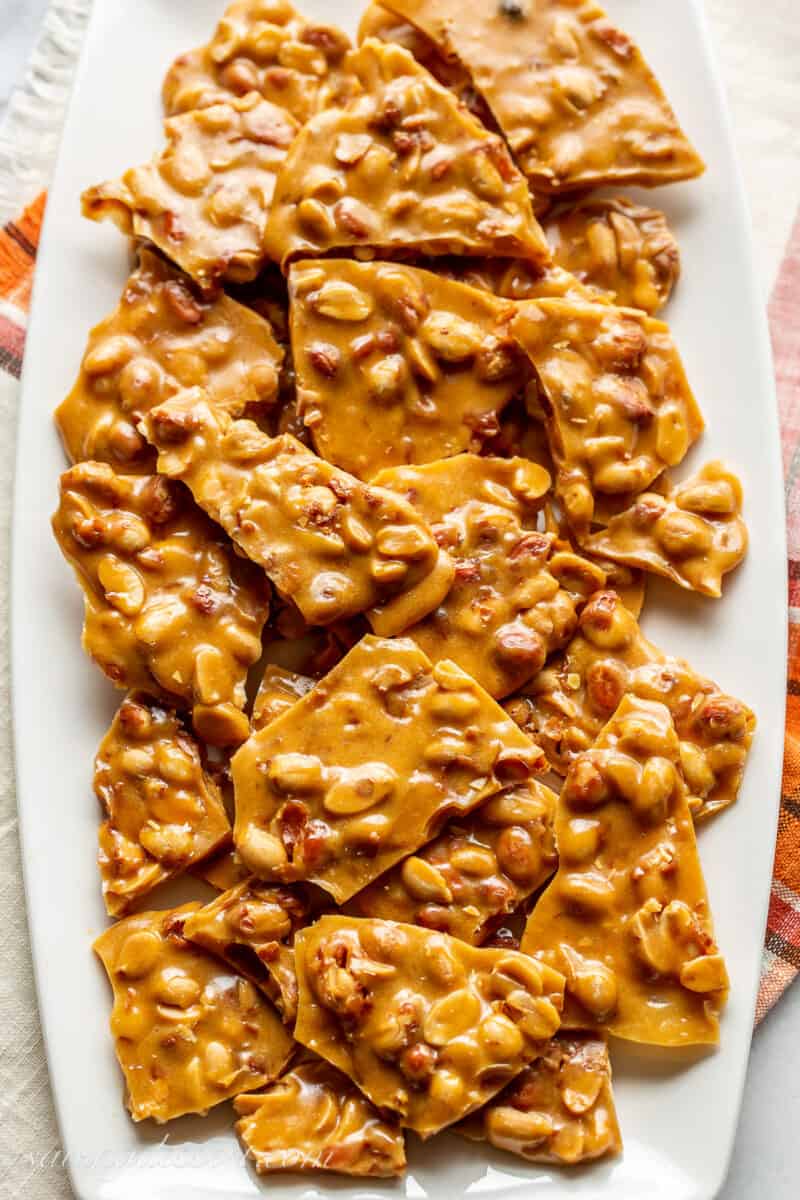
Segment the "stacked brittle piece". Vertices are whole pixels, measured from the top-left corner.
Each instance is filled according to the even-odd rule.
[[[639,49],[593,0],[384,0],[364,13],[356,49],[339,29],[304,18],[285,0],[233,0],[208,44],[180,55],[164,80],[165,142],[151,162],[84,193],[85,215],[116,220],[139,256],[116,309],[91,332],[76,383],[55,414],[68,459],[53,530],[85,594],[84,648],[124,697],[96,756],[100,878],[111,925],[94,945],[113,985],[112,1029],[132,1117],[162,1122],[233,1099],[241,1142],[259,1172],[310,1169],[389,1177],[405,1170],[405,1129],[427,1139],[447,1127],[536,1163],[574,1164],[622,1152],[611,1086],[609,1037],[668,1047],[716,1043],[728,987],[701,869],[695,825],[736,801],[756,720],[746,705],[646,638],[639,624],[648,573],[714,599],[747,550],[740,483],[727,465],[712,461],[680,480],[671,476],[703,433],[703,420],[669,327],[658,316],[679,277],[679,248],[662,212],[595,187],[690,180],[704,169]],[[160,909],[152,892],[184,875],[197,899]]]

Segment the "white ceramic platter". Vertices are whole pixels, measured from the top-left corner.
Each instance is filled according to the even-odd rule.
[[[42,1015],[60,1124],[75,1189],[81,1200],[203,1200],[254,1197],[265,1189],[277,1200],[335,1194],[358,1200],[386,1195],[451,1200],[482,1194],[498,1200],[536,1196],[622,1200],[707,1200],[720,1188],[733,1141],[749,1045],[774,843],[783,732],[786,608],[784,528],[780,461],[768,341],[752,265],[748,222],[722,98],[699,3],[689,0],[607,0],[611,15],[638,38],[709,167],[702,180],[651,195],[669,214],[683,251],[684,273],[668,314],[709,429],[691,464],[721,456],[742,472],[752,551],[719,602],[687,597],[667,587],[652,587],[644,622],[649,635],[752,704],[760,726],[739,803],[699,835],[719,938],[733,981],[719,1052],[668,1054],[616,1044],[612,1048],[625,1155],[617,1161],[575,1171],[541,1169],[445,1135],[424,1146],[410,1138],[410,1172],[403,1182],[361,1185],[332,1177],[273,1177],[263,1186],[239,1155],[228,1104],[203,1119],[187,1118],[165,1127],[133,1126],[122,1105],[122,1084],[108,1032],[109,989],[89,945],[105,924],[95,863],[98,813],[91,789],[92,756],[119,698],[79,648],[82,598],[49,532],[64,460],[49,416],[75,377],[88,329],[113,307],[128,270],[127,248],[115,228],[93,225],[79,217],[80,191],[148,158],[160,143],[160,82],[174,55],[207,39],[223,0],[97,0],[51,191],[38,266],[21,406],[14,534],[13,643],[17,775],[29,913]],[[355,29],[359,0],[301,0],[308,15]]]

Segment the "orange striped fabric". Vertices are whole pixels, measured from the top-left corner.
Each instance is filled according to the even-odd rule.
[[[800,970],[800,213],[769,306],[781,419],[788,522],[788,571],[790,615],[785,747],[779,827],[756,1019],[761,1020]],[[26,316],[45,201],[43,193],[15,220],[0,230],[0,368],[19,378],[21,368]]]
[[[756,1017],[760,1022],[800,970],[800,216],[799,212],[770,302],[769,309],[781,425],[787,519],[789,611],[789,647],[787,669],[787,706],[781,803],[774,869]]]

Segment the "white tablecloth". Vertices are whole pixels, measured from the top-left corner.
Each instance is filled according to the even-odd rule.
[[[766,298],[800,199],[800,10],[797,0],[706,0],[728,94],[752,214],[761,281]],[[8,650],[5,635],[0,642],[0,887],[0,1131],[0,1194],[32,1200],[60,1200],[71,1195],[61,1160],[32,981],[17,842],[9,723]],[[800,1175],[800,1140],[794,1131],[800,1124],[800,1045],[794,1018],[800,1019],[800,987],[783,999],[755,1038],[744,1111],[731,1176],[722,1195],[729,1200],[796,1200]],[[5,432],[0,449],[0,616],[7,627],[8,534],[17,386],[8,376],[0,375],[0,426]],[[6,98],[6,80],[23,73],[30,11],[44,0],[0,0],[0,107]],[[91,1063],[76,1086],[91,1087]],[[58,803],[58,797],[42,797],[42,803]],[[54,916],[57,920],[58,898],[54,896]],[[665,3],[669,0],[641,0],[645,3]],[[780,1110],[770,1096],[776,1091]],[[779,1090],[770,1086],[780,1078]]]

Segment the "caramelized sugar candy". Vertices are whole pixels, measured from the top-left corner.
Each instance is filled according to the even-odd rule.
[[[534,779],[496,794],[469,816],[449,823],[438,837],[356,895],[355,902],[360,913],[416,925],[447,933],[476,945],[483,943],[499,924],[550,877],[558,864],[553,828],[557,797],[550,789]]]
[[[668,708],[661,703],[626,695],[590,750],[582,752],[571,765],[561,793],[556,818],[556,837],[560,855],[558,871],[528,919],[521,949],[566,974],[568,999],[564,1027],[599,1025],[620,1038],[665,1046],[718,1042],[718,1017],[727,997],[728,980],[724,961],[718,952],[687,799],[689,792],[680,767],[680,743]]]
[[[82,211],[91,220],[112,219],[124,233],[148,240],[205,289],[223,282],[243,282],[254,279],[266,260],[263,238],[277,173],[297,132],[298,125],[288,113],[251,92],[248,96],[182,114],[164,122],[167,146],[146,165],[129,169],[118,181],[96,185],[83,192]]]
[[[266,668],[261,680],[254,703],[251,721],[253,731],[260,731],[289,709],[299,700],[308,694],[317,682],[314,678],[271,664]]]
[[[499,132],[491,112],[482,97],[475,91],[469,74],[456,59],[446,57],[435,43],[422,31],[378,3],[372,2],[364,11],[358,29],[357,40],[359,45],[371,38],[401,45],[440,83],[456,95],[460,103],[472,112],[484,126],[495,132]]]
[[[99,861],[105,905],[109,914],[117,917],[128,910],[132,902],[149,893],[158,883],[179,874],[230,841],[230,827],[219,789],[204,768],[197,742],[188,733],[177,715],[142,693],[133,693],[123,701],[95,758],[94,788],[107,816],[99,830]]]
[[[698,675],[686,661],[665,654],[644,637],[638,624],[614,591],[597,592],[581,613],[578,632],[562,655],[556,656],[532,684],[505,704],[508,712],[545,752],[551,768],[564,775],[579,754],[590,747],[625,695],[664,703],[670,711],[679,737],[681,765],[689,790],[688,804],[696,822],[730,805],[737,797],[755,727],[755,716],[744,703],[721,692],[715,683]]]
[[[621,1153],[622,1145],[611,1085],[611,1069],[606,1042],[600,1033],[558,1033],[547,1045],[543,1053],[482,1109],[457,1127],[456,1131],[471,1140],[483,1141],[532,1161],[563,1165],[571,1165]]]
[[[310,1057],[293,1067],[263,1093],[242,1095],[235,1100],[234,1106],[240,1118],[235,1127],[259,1174],[287,1170],[326,1170],[353,1176],[388,1177],[403,1174],[406,1164],[404,1140],[396,1119],[379,1111],[353,1085],[347,1076],[325,1061]]]
[[[453,564],[438,547],[429,528],[408,502],[384,489],[368,486],[313,454],[288,433],[272,439],[250,420],[235,420],[211,407],[201,389],[192,389],[152,411],[144,424],[149,439],[159,450],[158,469],[167,476],[185,481],[201,508],[217,521],[251,560],[263,568],[281,595],[293,601],[309,624],[326,625],[365,611],[375,631],[392,636],[425,615],[441,601],[453,580]]]
[[[519,458],[505,459],[462,455],[420,467],[397,467],[378,474],[375,482],[407,497],[432,527],[438,542],[455,560],[455,581],[448,595],[430,615],[406,631],[433,661],[451,657],[496,698],[505,696],[541,670],[549,653],[563,646],[575,629],[575,604],[547,568],[552,538],[535,530],[536,514],[549,486],[549,476],[541,467]]]
[[[77,465],[61,475],[61,501],[53,519],[54,532],[63,553],[74,569],[85,598],[83,647],[118,688],[142,690],[170,702],[192,706],[194,727],[201,739],[216,745],[238,744],[247,736],[250,726],[244,713],[246,671],[261,655],[261,632],[268,613],[268,597],[262,573],[235,555],[228,539],[194,504],[184,489],[160,476],[116,475],[108,464],[88,462]]]
[[[208,904],[189,915],[184,924],[184,936],[226,962],[261,989],[277,1007],[287,1025],[293,1025],[297,1009],[297,985],[291,946],[296,930],[306,924],[320,907],[308,889],[271,886],[249,877],[223,893]]]
[[[630,508],[611,518],[606,528],[584,539],[586,549],[626,565],[664,576],[682,587],[715,598],[720,598],[722,577],[741,563],[746,553],[748,541],[746,526],[741,517],[742,489],[739,479],[719,461],[705,465],[699,473],[679,484],[669,487],[664,494],[649,492],[639,495]]]
[[[536,368],[545,403],[550,447],[559,471],[556,490],[574,533],[580,538],[588,534],[595,512],[597,493],[615,496],[643,491],[664,469],[678,464],[701,433],[704,424],[667,325],[635,310],[557,300],[544,300],[521,307],[511,327]]]
[[[126,1103],[135,1122],[152,1117],[158,1124],[189,1113],[205,1115],[211,1107],[241,1092],[259,1089],[277,1077],[289,1059],[293,1044],[276,1013],[250,982],[224,969],[218,961],[183,939],[182,923],[199,905],[192,903],[173,910],[150,912],[127,917],[106,930],[93,945],[108,974],[114,994],[111,1029],[127,1089]]]
[[[434,665],[410,639],[383,640],[368,635],[302,700],[260,732],[254,734],[231,761],[236,800],[235,842],[241,858],[259,876],[275,883],[303,879],[316,883],[341,903],[434,836],[448,818],[464,815],[513,782],[524,783],[541,763],[541,754],[475,681],[447,660]]]
[[[335,26],[308,22],[285,0],[235,0],[225,11],[209,44],[180,55],[167,71],[162,90],[165,111],[171,116],[257,92],[265,100],[287,111],[301,125],[314,113],[335,105],[352,90],[341,67],[351,41]]]
[[[385,0],[386,6],[424,31],[448,58],[458,58],[487,103],[534,191],[549,193],[604,184],[634,183],[653,186],[696,177],[705,166],[681,129],[663,91],[631,37],[613,26],[596,0],[496,0],[474,7],[457,0]]]
[[[291,258],[315,256],[334,250],[366,248],[422,254],[465,254],[518,256],[542,263],[550,259],[546,239],[535,219],[528,190],[500,138],[490,133],[402,47],[368,40],[346,60],[365,90],[345,107],[313,116],[295,140],[279,175],[264,244],[269,256],[285,266]]]
[[[376,1106],[400,1113],[401,1123],[427,1138],[489,1101],[503,1086],[538,1055],[560,1025],[564,980],[560,973],[518,952],[477,948],[447,935],[392,922],[327,916],[296,936],[296,956],[300,1000],[295,1037],[348,1075]]]
[[[216,405],[239,414],[249,409],[270,409],[277,403],[279,376],[284,355],[266,321],[222,294],[206,299],[194,292],[187,279],[151,251],[141,248],[139,266],[127,282],[116,310],[91,331],[76,384],[54,414],[68,457],[74,462],[90,459],[109,462],[118,472],[144,473],[154,470],[155,455],[138,428],[139,421],[156,405],[186,387],[202,384]]]
[[[590,554],[575,541],[567,524],[549,501],[545,506],[545,530],[555,536],[548,566],[561,585],[573,598],[578,608],[588,601],[595,592],[607,588],[617,594],[634,617],[640,617],[645,597],[646,577],[643,571]]]
[[[292,346],[298,386],[298,409],[321,456],[360,478],[371,479],[380,469],[402,464],[432,462],[482,445],[482,430],[496,428],[498,414],[525,383],[530,367],[508,329],[515,308],[479,290],[444,279],[430,272],[397,264],[318,260],[292,266],[290,276]]]
[[[574,204],[559,205],[546,215],[544,228],[552,249],[554,263],[579,279],[594,294],[593,299],[610,300],[617,305],[638,308],[653,316],[665,305],[679,276],[680,256],[677,243],[663,212],[637,204],[622,197],[608,198],[591,197]]]

